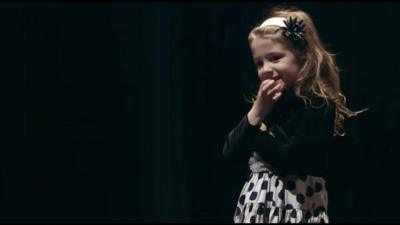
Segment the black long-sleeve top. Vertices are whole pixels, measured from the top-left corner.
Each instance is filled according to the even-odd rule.
[[[326,154],[333,140],[333,130],[335,115],[335,105],[329,100],[327,104],[324,99],[316,96],[311,98],[311,106],[307,107],[302,99],[286,92],[276,104],[270,114],[262,121],[266,124],[268,131],[266,132],[261,131],[258,126],[254,126],[250,125],[246,114],[242,119],[228,135],[223,148],[223,155],[228,159],[236,161],[248,160],[252,152],[255,151],[267,162],[273,166],[281,175],[288,174],[304,174],[324,177],[326,170]]]

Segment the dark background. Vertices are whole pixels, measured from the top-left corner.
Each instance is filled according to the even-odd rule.
[[[247,34],[273,3],[185,3],[181,2],[125,3],[20,3],[0,3],[0,59],[2,131],[0,158],[0,222],[231,222],[239,193],[249,172],[247,165],[233,165],[222,157],[221,150],[227,134],[250,107],[243,99],[243,93],[258,82],[247,43]],[[297,2],[290,4],[302,8],[312,16],[323,40],[331,52],[337,54],[337,61],[342,71],[342,87],[351,109],[371,108],[367,113],[346,121],[347,137],[337,140],[337,148],[329,157],[330,176],[328,180],[330,221],[400,221],[398,212],[399,162],[398,143],[400,81],[399,42],[398,22],[400,18],[400,3],[327,3]]]

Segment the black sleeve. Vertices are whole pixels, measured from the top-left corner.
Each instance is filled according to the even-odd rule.
[[[317,174],[322,173],[325,166],[325,158],[326,150],[329,146],[332,139],[335,114],[335,105],[331,103],[318,108],[311,107],[298,111],[289,123],[280,125],[272,125],[269,133],[262,133],[255,135],[252,141],[257,147],[257,151],[262,158],[267,162],[271,163],[274,167],[281,171],[288,173],[294,173]]]
[[[242,119],[236,126],[228,135],[225,142],[223,149],[223,156],[227,159],[234,161],[248,160],[250,155],[250,151],[249,146],[250,148],[251,143],[254,139],[255,134],[259,131],[259,126],[254,126],[249,123],[248,119],[246,114]]]

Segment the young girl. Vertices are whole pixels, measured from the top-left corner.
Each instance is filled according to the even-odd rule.
[[[363,111],[353,112],[345,106],[346,99],[340,89],[339,72],[333,55],[324,49],[312,20],[308,14],[296,8],[273,8],[265,21],[250,32],[248,39],[260,81],[258,92],[249,111],[228,135],[223,150],[223,155],[230,160],[248,160],[251,173],[240,194],[234,216],[234,223],[275,223],[279,222],[302,223],[329,222],[327,211],[328,203],[328,194],[326,188],[325,155],[334,135],[344,136],[343,124],[344,118],[354,116]]]

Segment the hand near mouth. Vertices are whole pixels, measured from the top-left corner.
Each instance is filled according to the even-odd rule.
[[[261,125],[261,122],[266,115],[271,111],[275,103],[282,95],[285,86],[282,80],[265,79],[260,85],[257,96],[256,100],[255,100],[251,109],[247,114],[249,121],[251,125]]]

